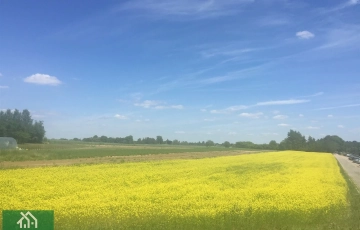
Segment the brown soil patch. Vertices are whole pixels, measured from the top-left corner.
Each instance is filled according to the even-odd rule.
[[[200,152],[180,153],[158,154],[141,155],[131,156],[111,156],[105,157],[83,158],[73,159],[51,160],[27,161],[13,161],[15,162],[8,161],[0,162],[0,169],[19,168],[31,168],[35,167],[56,166],[61,166],[81,164],[90,164],[113,163],[138,162],[154,161],[165,160],[190,159],[196,159],[216,157],[225,156],[231,156],[245,154],[256,153],[260,151],[240,151],[220,151]]]

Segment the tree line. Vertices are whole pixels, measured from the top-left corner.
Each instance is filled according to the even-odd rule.
[[[258,144],[248,141],[241,141],[233,143],[226,141],[221,144],[213,142],[212,140],[194,142],[180,141],[176,139],[175,140],[163,139],[162,136],[156,136],[156,138],[147,137],[134,140],[132,135],[121,138],[115,138],[103,136],[99,137],[95,135],[95,136],[89,138],[85,138],[81,141],[92,142],[119,143],[128,144],[156,144],[179,145],[188,145],[205,146],[209,147],[214,146],[222,146],[228,148],[242,148],[249,149],[272,150],[292,150],[316,152],[346,152],[360,155],[360,142],[354,141],[345,141],[338,136],[334,135],[333,136],[329,135],[319,139],[316,139],[310,136],[307,138],[297,131],[291,130],[288,133],[286,138],[279,143],[277,143],[274,139],[267,144]],[[72,140],[81,140],[77,137]]]
[[[328,135],[320,139],[316,139],[310,136],[307,138],[297,131],[290,130],[287,135],[285,139],[279,143],[273,140],[266,144],[255,144],[251,142],[237,142],[232,146],[239,148],[259,149],[280,150],[293,150],[315,152],[329,152],[333,153],[335,152],[339,153],[343,152],[356,154],[360,156],[360,142],[354,141],[345,141],[337,135]]]
[[[303,151],[326,152],[345,152],[360,155],[360,142],[354,141],[345,141],[338,136],[334,135],[333,136],[329,135],[319,139],[316,139],[310,136],[307,138],[297,131],[291,130],[288,133],[286,138],[279,143],[273,140],[266,144],[258,144],[248,141],[241,141],[233,143],[226,141],[221,144],[211,140],[194,142],[164,139],[159,135],[154,138],[151,137],[139,138],[135,141],[132,135],[124,137],[118,137],[96,136],[81,139],[79,138],[74,138],[75,141],[94,142],[129,144],[156,144],[179,145],[186,145],[205,146],[209,147],[214,146],[222,146],[228,148],[263,149],[272,150],[296,150]],[[21,112],[16,109],[13,111],[9,109],[5,111],[0,111],[0,137],[13,137],[19,143],[42,143],[45,137],[45,129],[42,121],[34,121],[31,116],[30,112],[26,109]]]
[[[12,111],[9,109],[5,111],[0,111],[0,137],[12,137],[19,143],[42,143],[45,135],[45,130],[42,121],[34,121],[31,116],[30,112],[26,109],[21,112],[16,109]]]

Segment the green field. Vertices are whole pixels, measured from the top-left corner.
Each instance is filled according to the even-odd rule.
[[[118,144],[96,143],[97,144],[78,142],[56,142],[58,143],[44,144],[30,144],[18,145],[23,150],[0,150],[0,161],[22,161],[45,160],[73,159],[82,158],[102,157],[111,156],[132,156],[141,155],[158,154],[181,153],[201,152],[222,151],[226,151],[245,150],[243,149],[238,149],[219,147],[183,146],[153,145],[122,145]]]

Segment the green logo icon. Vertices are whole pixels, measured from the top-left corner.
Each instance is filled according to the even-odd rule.
[[[2,210],[2,222],[3,230],[12,230],[25,229],[48,230],[54,230],[54,211],[50,210]]]

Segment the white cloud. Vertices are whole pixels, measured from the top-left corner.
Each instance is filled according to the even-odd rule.
[[[249,107],[243,105],[239,105],[237,106],[233,106],[226,108],[226,110],[232,112],[245,109]]]
[[[8,86],[1,86],[0,84],[0,89],[8,89],[10,87]]]
[[[358,0],[348,0],[348,1],[337,6],[331,9],[327,10],[325,10],[325,12],[330,13],[332,12],[341,10],[345,8],[354,6],[360,3],[360,1]]]
[[[355,5],[360,3],[360,0],[349,0],[348,3],[350,5]]]
[[[144,100],[146,101],[144,101],[141,103],[136,103],[133,105],[138,106],[145,108],[150,108],[154,106],[156,106],[162,103],[158,101]]]
[[[228,113],[224,110],[211,110],[210,113],[217,114],[223,114]]]
[[[183,105],[172,105],[170,106],[169,107],[169,108],[178,109],[183,109],[184,108]]]
[[[32,117],[36,119],[44,118],[47,116],[38,114],[33,114]]]
[[[240,105],[236,105],[238,106],[232,106],[225,109],[219,110],[211,110],[210,113],[217,114],[225,114],[234,112],[248,108],[248,106]]]
[[[317,110],[328,110],[335,109],[344,108],[355,107],[359,107],[360,105],[360,104],[351,104],[349,105],[345,105],[333,107],[329,107],[316,109]]]
[[[271,113],[275,114],[279,114],[281,112],[277,110],[275,110]]]
[[[122,119],[121,120],[127,119],[127,117],[123,115],[118,114],[117,113],[114,117],[118,119]]]
[[[296,36],[301,39],[309,39],[314,37],[315,35],[312,33],[308,31],[300,31],[296,33]]]
[[[229,132],[228,135],[236,135],[238,133],[234,132]]]
[[[284,18],[275,17],[271,16],[272,17],[268,16],[262,19],[257,22],[260,26],[278,26],[287,25],[291,22],[288,19]]]
[[[278,124],[278,126],[285,127],[291,126],[289,124],[281,123],[282,124]]]
[[[286,119],[289,117],[285,115],[277,115],[272,118],[274,119],[278,119],[278,120],[282,119]]]
[[[145,1],[141,0],[134,0],[126,3],[121,6],[120,10],[139,10],[142,14],[147,13],[159,17],[161,16],[166,17],[173,18],[176,16],[180,16],[184,17],[188,19],[197,18],[201,19],[202,18],[217,17],[232,14],[236,12],[235,9],[239,9],[240,4],[250,3],[254,0],[240,0],[236,1],[230,0],[223,0],[219,1],[215,0],[211,1],[193,0],[184,0],[180,1],[166,0],[149,0]]]
[[[317,127],[309,126],[305,128],[307,129],[314,130],[319,129],[321,128]]]
[[[333,118],[335,116],[331,115],[326,116],[329,118]]]
[[[215,119],[204,119],[204,121],[215,121]]]
[[[262,133],[262,135],[267,136],[276,136],[280,134],[276,133]]]
[[[185,132],[183,131],[175,131],[175,134],[185,134]]]
[[[344,126],[342,125],[338,125],[338,128],[344,128]]]
[[[0,73],[0,77],[4,76],[2,74],[2,73]]]
[[[133,105],[137,106],[149,109],[149,108],[156,109],[182,109],[185,107],[182,105],[166,105],[166,103],[159,101],[146,100],[140,103],[136,103]]]
[[[279,100],[277,101],[272,101],[260,102],[256,104],[256,106],[260,106],[275,105],[286,105],[297,104],[309,102],[309,100]]]
[[[57,77],[48,75],[47,74],[43,74],[37,73],[38,74],[34,74],[24,79],[24,82],[29,83],[43,85],[47,85],[56,86],[62,84],[62,83]]]
[[[317,93],[316,93],[312,95],[308,96],[311,97],[315,97],[319,96],[324,95],[324,92],[319,92]]]
[[[199,111],[203,112],[207,112],[207,110],[206,109],[202,109]]]
[[[303,114],[299,114],[299,117],[304,117],[304,115]]]
[[[248,106],[242,105],[232,106],[225,109],[217,110],[211,110],[210,113],[217,114],[226,114],[237,111],[242,110],[248,109],[248,108],[256,106],[261,106],[280,105],[288,105],[304,103],[311,101],[309,100],[298,100],[292,99],[290,100],[285,100],[269,101],[261,102],[254,104],[256,105]],[[272,113],[276,114],[280,112],[279,111],[275,111]]]
[[[255,118],[255,119],[259,118],[264,114],[260,112],[258,113],[243,113],[239,114],[239,116],[249,118]]]

